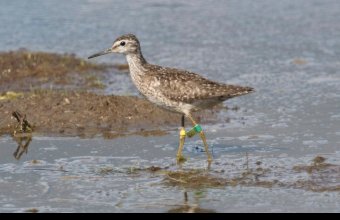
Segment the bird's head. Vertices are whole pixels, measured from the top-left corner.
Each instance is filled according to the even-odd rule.
[[[131,34],[127,34],[121,36],[116,39],[111,47],[105,50],[98,53],[92,55],[87,58],[90,59],[99,56],[111,53],[121,53],[127,55],[127,54],[136,53],[139,51],[140,51],[140,45],[139,41],[135,35]]]

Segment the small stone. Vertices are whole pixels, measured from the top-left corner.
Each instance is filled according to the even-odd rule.
[[[65,105],[66,104],[70,104],[71,103],[69,99],[68,98],[64,98]]]

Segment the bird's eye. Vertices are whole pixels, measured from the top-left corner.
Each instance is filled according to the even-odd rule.
[[[121,41],[120,44],[120,46],[125,46],[126,42],[125,44],[125,41]]]

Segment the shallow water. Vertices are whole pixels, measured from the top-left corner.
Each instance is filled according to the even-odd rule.
[[[152,63],[192,70],[215,80],[251,86],[256,89],[256,93],[227,101],[225,105],[241,107],[238,111],[222,112],[219,116],[221,123],[204,125],[215,160],[210,172],[217,172],[220,177],[228,179],[240,175],[246,168],[246,153],[248,153],[248,169],[257,169],[256,161],[261,161],[264,169],[271,169],[268,173],[261,174],[260,178],[274,184],[269,188],[255,184],[248,186],[240,184],[220,188],[206,187],[195,189],[164,184],[164,174],[130,170],[154,166],[173,170],[180,169],[173,163],[177,145],[177,133],[172,133],[162,137],[145,137],[131,136],[112,140],[44,137],[34,136],[26,154],[18,161],[12,156],[18,144],[10,137],[1,137],[0,142],[0,212],[20,212],[32,208],[47,212],[94,211],[113,212],[136,211],[166,212],[189,206],[191,210],[198,207],[208,211],[227,212],[274,212],[278,211],[299,212],[340,212],[339,191],[329,190],[340,183],[340,71],[340,27],[338,19],[340,12],[340,4],[337,0],[301,1],[191,1],[187,2],[173,1],[145,1],[132,4],[128,1],[99,0],[79,1],[41,1],[14,1],[0,1],[0,51],[12,50],[24,47],[29,49],[65,53],[75,53],[82,58],[109,46],[117,35],[130,32],[135,33],[140,39],[145,57]],[[184,168],[206,168],[205,156],[199,140],[195,138],[186,142],[185,155],[190,157]],[[128,76],[112,72],[112,77],[108,81],[107,93],[124,94],[138,94]],[[332,169],[314,173],[294,171],[294,166],[311,164],[317,154],[327,158],[326,162],[335,165]],[[297,187],[299,182],[311,180],[328,190],[314,190],[308,187]],[[99,58],[93,62],[124,62],[124,58],[118,55]],[[184,203],[184,191],[188,191],[188,202]],[[228,116],[231,122],[224,122]]]

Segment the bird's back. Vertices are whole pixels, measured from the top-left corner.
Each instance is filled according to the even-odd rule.
[[[163,67],[155,65],[147,64],[146,69],[146,77],[150,81],[154,81],[153,85],[157,86],[157,91],[172,101],[199,105],[204,108],[203,104],[212,105],[230,98],[247,94],[253,91],[253,88],[234,85],[229,85],[216,82],[207,79],[197,74],[188,71],[171,68]]]

